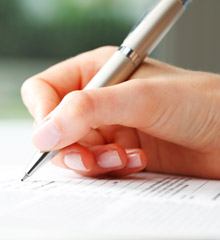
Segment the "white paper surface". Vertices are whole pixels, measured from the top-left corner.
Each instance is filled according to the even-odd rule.
[[[0,239],[107,239],[208,239],[220,239],[220,182],[206,180],[147,173],[137,174],[125,179],[98,179],[84,178],[65,170],[59,169],[49,164],[26,182],[19,182],[22,175],[21,168],[1,167],[0,172]]]
[[[146,173],[136,175],[126,179],[97,179],[83,178],[68,171],[60,169],[50,165],[44,167],[35,175],[26,182],[21,183],[19,179],[23,176],[25,166],[32,154],[31,139],[32,123],[24,121],[0,121],[0,144],[1,148],[0,167],[0,240],[33,240],[40,240],[99,239],[105,240],[110,239],[124,240],[152,239],[220,239],[220,182]]]

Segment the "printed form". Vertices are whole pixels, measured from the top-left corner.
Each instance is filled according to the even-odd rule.
[[[19,169],[14,169],[6,167],[0,169],[0,239],[92,239],[216,239],[220,239],[220,181],[216,181],[169,175],[146,173],[136,174],[123,179],[97,179],[81,177],[67,170],[59,169],[49,164],[25,182],[19,182],[23,172]]]

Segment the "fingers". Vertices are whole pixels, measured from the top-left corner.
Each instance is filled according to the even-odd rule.
[[[103,47],[80,55],[68,60],[62,62],[51,67],[45,71],[36,75],[25,81],[23,85],[21,90],[22,98],[26,106],[32,115],[36,120],[40,120],[57,106],[60,101],[65,95],[71,91],[82,88],[95,74],[107,60],[116,49],[113,47]]]
[[[78,141],[79,144],[83,146],[89,147],[99,145],[104,145],[106,142],[105,138],[102,135],[99,130],[94,130],[92,129],[86,136]]]
[[[131,81],[126,83],[111,87],[89,91],[75,91],[65,96],[61,103],[59,105],[50,115],[50,119],[42,124],[34,133],[33,140],[36,146],[41,150],[60,149],[73,143],[78,141],[90,132],[91,130],[100,126],[116,124],[138,128],[145,119],[143,121],[143,110],[148,99],[146,99],[147,95],[140,91],[142,87],[138,81]],[[137,99],[139,101],[133,101],[133,99]],[[133,91],[129,90],[133,87]],[[136,116],[142,116],[140,118]]]
[[[127,158],[127,162],[126,166],[122,169],[114,171],[115,172],[110,173],[111,176],[118,177],[124,176],[139,172],[145,169],[147,165],[148,160],[147,162],[146,154],[140,149],[126,149]]]
[[[74,144],[61,151],[61,152],[53,161],[56,165],[73,170],[78,173],[85,176],[99,176],[101,175],[122,176],[141,171],[146,167],[147,161],[145,156],[142,150],[138,149],[134,149],[124,150],[120,145],[114,144],[96,146],[91,148],[86,148],[78,144]]]
[[[38,79],[39,80],[31,79],[30,79],[23,84],[22,91],[22,98],[25,105],[37,123],[38,123],[47,115],[60,103],[61,99],[61,98],[53,87],[46,82],[42,80]]]
[[[138,148],[140,147],[139,138],[138,140],[137,130],[133,128],[130,128],[118,125],[113,125],[109,126],[103,126],[99,127],[98,132],[102,135],[106,142],[107,143],[115,143],[120,145],[121,146],[125,149],[134,148]],[[99,144],[99,145],[103,145],[104,143],[103,144]]]
[[[211,95],[194,87],[193,82],[190,81],[191,75],[180,74],[179,76],[173,75],[163,76],[146,79],[135,80],[131,80],[124,83],[109,87],[98,89],[83,91],[75,91],[65,96],[59,105],[53,112],[50,119],[39,127],[35,132],[33,136],[34,144],[41,150],[60,149],[78,141],[90,132],[90,131],[104,125],[121,125],[138,129],[155,137],[178,144],[192,148],[199,148],[203,149],[205,145],[214,140],[215,135],[214,130],[215,125],[209,121],[217,121],[219,110],[218,103],[213,101]]]

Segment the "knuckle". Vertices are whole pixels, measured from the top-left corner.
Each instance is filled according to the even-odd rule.
[[[93,106],[93,98],[91,98],[89,94],[85,91],[75,91],[73,92],[68,94],[64,97],[64,101],[67,108],[67,111],[72,112],[73,116],[76,117],[84,118],[84,117],[89,115],[89,113],[93,112],[94,107]]]

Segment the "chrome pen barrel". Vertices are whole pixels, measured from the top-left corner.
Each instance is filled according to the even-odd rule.
[[[150,54],[166,34],[174,24],[184,11],[185,7],[184,8],[184,3],[180,0],[161,0],[142,20],[132,32],[127,37],[122,44],[122,46],[126,46],[130,48],[135,50],[139,56],[144,57]]]
[[[85,90],[93,89],[107,86],[114,85],[123,81],[127,80],[128,78],[134,71],[139,65],[142,61],[138,55],[131,49],[130,48],[120,47],[107,62],[102,68],[91,80],[86,86],[84,89]]]
[[[140,64],[146,56],[150,54],[174,24],[184,11],[186,1],[176,0],[161,0],[151,12],[146,15],[143,19],[137,26],[127,37],[119,48],[107,62],[100,70],[91,80],[84,89],[86,90],[108,86],[116,84],[121,82],[127,80],[130,76]]]

